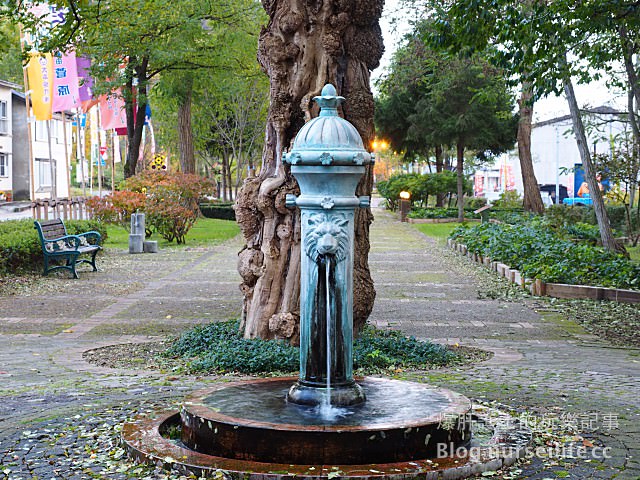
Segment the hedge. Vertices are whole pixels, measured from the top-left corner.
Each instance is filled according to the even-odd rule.
[[[42,250],[32,218],[21,220],[10,220],[0,222],[0,274],[23,273],[41,271],[43,264]],[[92,230],[98,231],[105,241],[107,235],[106,227],[99,222],[92,220],[69,220],[64,222],[69,234],[76,234]]]
[[[203,216],[207,218],[212,218],[226,220],[236,220],[235,213],[233,206],[233,202],[221,202],[217,203],[203,203],[199,204],[200,210]]]

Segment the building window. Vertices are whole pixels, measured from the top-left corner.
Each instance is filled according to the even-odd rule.
[[[0,153],[0,177],[8,177],[9,173],[8,156],[8,155],[4,153]]]
[[[0,134],[9,134],[9,127],[8,110],[7,101],[0,101]]]
[[[46,121],[40,121],[40,120],[35,122],[35,140],[41,142],[46,142],[48,141],[47,130],[47,126]]]
[[[47,187],[51,187],[52,183],[51,169],[51,165],[49,159],[41,158],[36,158],[35,160],[37,177],[38,179],[38,184],[40,188]]]

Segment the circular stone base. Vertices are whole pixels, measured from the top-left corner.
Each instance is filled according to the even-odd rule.
[[[297,465],[244,461],[203,454],[187,449],[175,436],[181,431],[180,416],[177,412],[157,412],[148,416],[142,416],[123,426],[122,437],[129,456],[139,461],[152,464],[187,475],[192,474],[199,476],[223,474],[226,479],[278,480],[289,478],[312,480],[335,478],[347,478],[355,480],[367,480],[384,478],[432,480],[441,479],[456,480],[507,467],[523,456],[526,448],[531,443],[531,432],[516,419],[500,411],[483,407],[474,407],[471,416],[474,427],[474,437],[468,449],[457,452],[447,449],[434,458],[401,462],[354,465],[340,465],[332,462],[327,464]]]
[[[188,397],[181,410],[182,432],[181,441],[189,448],[200,453],[249,461],[301,464],[350,464],[383,463],[435,457],[439,446],[452,444],[455,448],[465,445],[470,439],[470,422],[465,420],[472,406],[466,397],[451,391],[417,383],[375,378],[365,378],[358,381],[367,398],[366,402],[348,407],[298,405],[284,401],[295,378],[276,378],[223,384]]]

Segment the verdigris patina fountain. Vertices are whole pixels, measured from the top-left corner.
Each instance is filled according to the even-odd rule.
[[[300,208],[302,243],[301,253],[300,372],[298,378],[276,378],[224,383],[186,398],[180,413],[166,412],[124,425],[123,437],[131,455],[137,458],[199,474],[223,472],[225,476],[243,478],[412,478],[462,478],[485,469],[503,466],[503,456],[491,465],[492,457],[472,463],[464,448],[470,444],[471,402],[463,396],[448,390],[417,383],[369,377],[354,380],[352,351],[353,339],[353,225],[355,208],[368,207],[369,197],[355,197],[356,187],[372,157],[366,150],[356,128],[338,115],[338,108],[343,100],[332,85],[327,85],[315,99],[321,109],[320,115],[303,126],[285,158],[300,186],[301,196],[287,198],[287,205]],[[503,429],[490,439],[494,446],[510,437]],[[169,439],[169,431],[180,431],[180,439]],[[461,447],[463,455],[451,455]]]
[[[339,117],[337,109],[344,98],[337,96],[334,85],[327,85],[315,99],[321,109],[320,116],[304,125],[297,135],[291,152],[285,156],[285,161],[291,165],[291,172],[299,184],[301,192],[299,197],[287,196],[287,205],[300,207],[302,239],[300,306],[300,376],[298,382],[288,391],[287,400],[296,404],[315,405],[350,406],[365,402],[364,390],[353,380],[352,355],[353,333],[353,274],[354,208],[369,206],[369,197],[355,197],[356,186],[373,158],[364,148],[361,138],[354,126]]]

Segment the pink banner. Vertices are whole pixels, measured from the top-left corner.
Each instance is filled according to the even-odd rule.
[[[102,129],[107,130],[119,128],[126,128],[126,117],[124,100],[121,96],[120,88],[109,95],[105,95],[101,96],[99,105],[101,118]]]
[[[77,70],[76,63],[76,57],[74,51],[67,54],[56,54],[53,59],[53,112],[69,111],[80,106],[79,97],[79,91]]]

